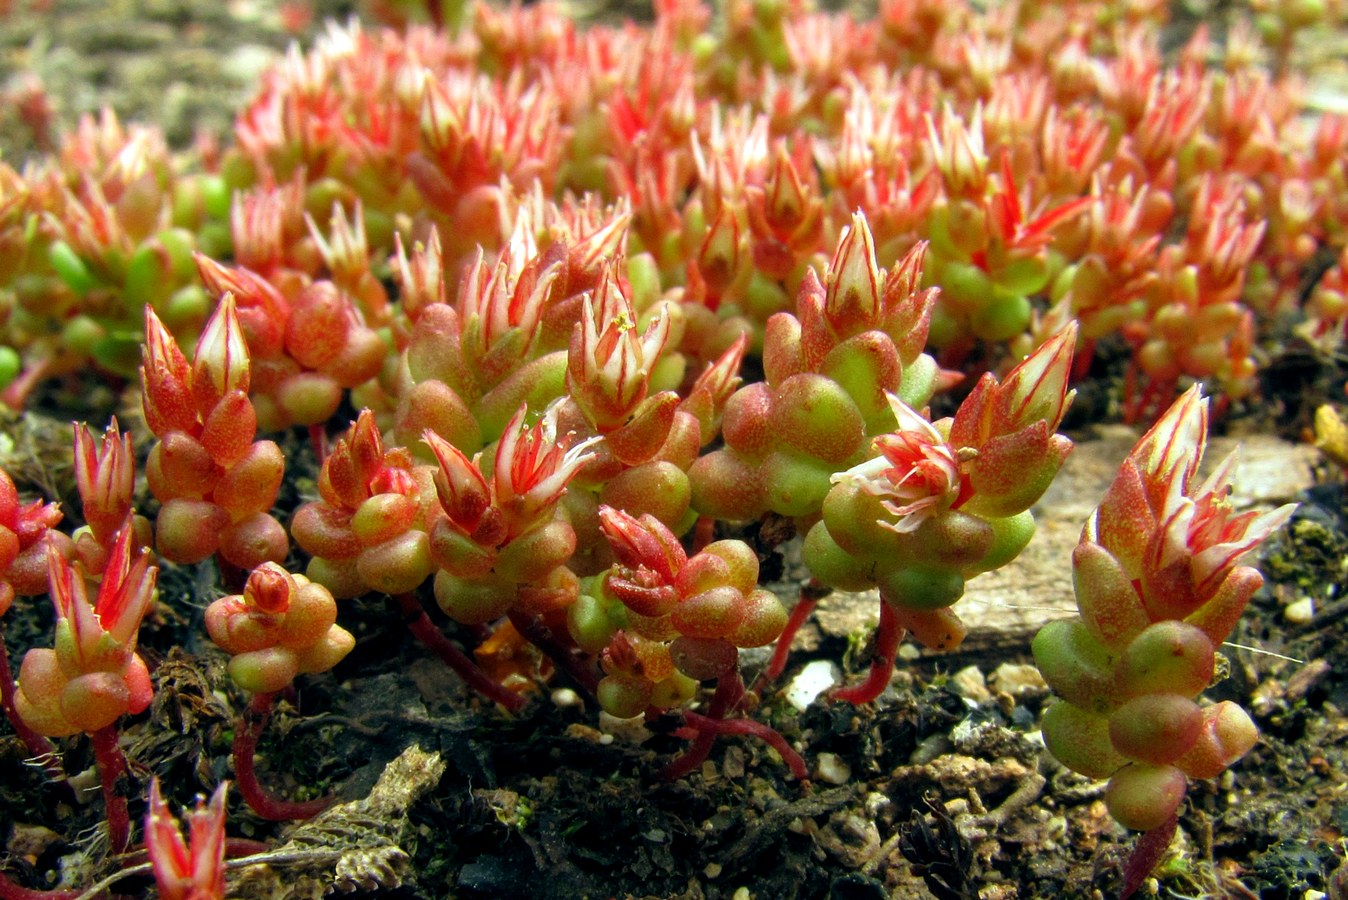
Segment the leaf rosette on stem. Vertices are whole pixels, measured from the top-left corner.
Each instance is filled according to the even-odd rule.
[[[814,576],[829,586],[853,591],[879,587],[882,602],[880,628],[870,676],[864,684],[838,692],[841,698],[860,703],[874,699],[887,685],[897,645],[905,630],[933,649],[951,649],[963,641],[965,626],[950,608],[963,594],[966,578],[1000,567],[1018,555],[1034,534],[1034,521],[1028,510],[1044,491],[1072,448],[1071,441],[1055,432],[1073,395],[1066,389],[1077,329],[1071,325],[1014,368],[1000,385],[990,373],[977,384],[953,418],[932,423],[891,393],[888,398],[899,429],[873,439],[878,456],[835,476],[822,507],[822,519],[809,530],[802,553]]]
[[[1248,715],[1230,700],[1203,707],[1196,700],[1214,677],[1216,652],[1263,581],[1260,573],[1238,561],[1284,522],[1296,508],[1293,503],[1265,513],[1233,511],[1229,497],[1235,454],[1224,460],[1202,485],[1192,485],[1207,441],[1208,403],[1196,385],[1179,399],[1133,449],[1083,533],[1072,559],[1079,616],[1048,623],[1033,639],[1035,662],[1061,700],[1046,710],[1042,727],[1048,750],[1065,765],[1090,777],[1111,779],[1105,798],[1112,815],[1127,827],[1147,831],[1161,827],[1175,815],[1185,795],[1188,778],[1214,778],[1253,747],[1258,732]]]

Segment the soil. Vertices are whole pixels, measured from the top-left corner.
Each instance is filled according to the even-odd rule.
[[[701,771],[671,783],[656,773],[685,747],[671,719],[634,730],[605,720],[557,677],[515,718],[481,702],[407,634],[397,610],[374,598],[345,605],[341,621],[357,636],[358,648],[333,673],[308,678],[274,715],[259,749],[263,778],[297,799],[335,792],[340,803],[310,823],[285,827],[262,822],[231,797],[229,834],[270,844],[272,863],[234,870],[231,897],[308,897],[332,888],[386,898],[829,898],[1114,897],[1132,840],[1104,811],[1101,785],[1065,771],[1045,756],[1035,723],[1049,693],[1029,664],[1028,642],[1037,624],[1071,606],[1066,551],[1133,433],[1080,424],[1081,447],[1059,485],[1038,509],[1041,535],[1026,569],[975,585],[961,609],[975,624],[965,648],[955,655],[910,654],[879,702],[862,708],[819,702],[798,713],[783,690],[811,660],[841,660],[851,679],[863,669],[875,598],[837,595],[824,601],[813,625],[799,636],[786,677],[763,690],[758,715],[803,751],[812,771],[809,783],[795,782],[775,753],[752,739],[722,739]],[[1142,893],[1166,897],[1348,898],[1348,596],[1348,504],[1342,476],[1304,447],[1272,440],[1272,470],[1307,472],[1251,498],[1255,503],[1299,499],[1302,508],[1258,561],[1268,579],[1225,654],[1230,671],[1210,695],[1250,709],[1263,734],[1255,749],[1219,781],[1192,786],[1176,840]],[[282,16],[264,4],[88,0],[38,12],[24,5],[0,21],[0,82],[17,91],[30,72],[47,82],[61,122],[110,102],[128,119],[154,118],[180,147],[201,127],[222,134],[252,79],[291,39]],[[161,602],[140,637],[157,685],[153,708],[123,727],[133,771],[132,816],[143,814],[143,782],[156,772],[177,805],[227,779],[235,718],[246,702],[224,673],[224,657],[205,640],[200,617],[219,580],[209,565],[163,572]],[[46,780],[5,726],[0,726],[0,828],[9,872],[35,887],[58,876],[81,887],[104,875],[97,827],[102,815],[87,741],[66,740],[64,764],[82,790],[77,800]],[[46,465],[45,447],[69,447],[68,421],[83,404],[118,401],[107,389],[75,382],[52,390],[37,413],[5,422],[4,464],[25,489],[70,498],[71,474]],[[1344,363],[1314,359],[1312,375],[1272,383],[1263,408],[1234,416],[1228,430],[1258,435],[1277,421],[1304,423],[1317,402],[1343,397]],[[52,615],[44,603],[20,603],[5,619],[10,658],[49,638]],[[32,151],[36,137],[8,112],[0,115],[0,140],[10,161]],[[788,542],[776,588],[785,598],[799,589]],[[154,889],[144,874],[117,882],[115,892],[141,897]],[[300,467],[314,463],[298,440],[287,454]],[[1294,351],[1274,349],[1285,368],[1307,365]],[[318,13],[346,14],[343,4],[321,3]]]

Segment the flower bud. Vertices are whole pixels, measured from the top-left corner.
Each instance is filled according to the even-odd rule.
[[[146,308],[146,339],[142,351],[143,406],[147,423],[153,433],[161,437],[174,430],[192,434],[197,427],[197,413],[192,397],[192,370],[173,338],[151,308]]]
[[[240,325],[233,295],[226,295],[206,324],[198,341],[192,368],[192,393],[197,412],[203,417],[208,416],[220,399],[233,390],[247,394],[250,381],[250,355]]]

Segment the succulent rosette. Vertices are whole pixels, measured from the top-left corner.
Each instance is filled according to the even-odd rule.
[[[925,246],[916,247],[887,273],[878,266],[873,238],[865,216],[858,212],[841,238],[822,285],[812,270],[804,278],[797,299],[797,313],[777,313],[766,324],[763,352],[764,380],[743,387],[727,400],[721,425],[725,446],[700,457],[690,469],[694,508],[704,515],[743,522],[769,511],[809,521],[818,514],[834,474],[864,460],[871,438],[893,427],[893,412],[886,395],[895,394],[911,405],[924,405],[937,384],[938,369],[933,359],[922,352],[936,290],[919,290]]]
[[[599,578],[593,594],[583,595],[568,615],[571,632],[580,647],[599,653],[605,674],[596,691],[602,708],[619,718],[639,715],[649,707],[660,709],[680,706],[693,696],[696,682],[724,678],[737,672],[739,649],[772,644],[786,624],[786,611],[774,593],[758,587],[759,561],[752,548],[738,540],[715,541],[690,557],[670,530],[650,514],[637,518],[608,506],[600,508],[601,526],[618,562]]]
[[[1115,818],[1130,829],[1156,829],[1174,816],[1185,795],[1189,778],[1214,778],[1250,750],[1258,736],[1256,726],[1238,705],[1225,701],[1203,707],[1197,699],[1214,678],[1216,652],[1263,581],[1260,573],[1239,560],[1288,519],[1295,503],[1266,512],[1235,512],[1230,500],[1233,453],[1201,484],[1194,484],[1206,442],[1208,403],[1196,385],[1180,398],[1131,451],[1095,514],[1089,519],[1072,559],[1079,615],[1047,624],[1032,643],[1037,665],[1061,700],[1046,710],[1042,728],[1049,751],[1066,766],[1091,777],[1111,779],[1104,799]]]
[[[1029,508],[1045,490],[1072,448],[1071,440],[1055,432],[1073,395],[1066,389],[1077,329],[1069,326],[1014,368],[1000,384],[990,373],[977,384],[953,418],[932,423],[892,393],[888,399],[899,428],[872,440],[877,456],[835,476],[822,506],[822,518],[806,534],[804,560],[818,580],[845,591],[879,587],[882,603],[880,645],[870,681],[865,686],[840,694],[857,702],[875,698],[887,682],[895,648],[905,629],[927,646],[948,650],[963,641],[965,626],[949,608],[963,595],[966,578],[1005,565],[1025,547],[1035,531]]]
[[[30,649],[22,662],[15,704],[19,715],[29,727],[48,738],[96,732],[116,722],[124,714],[141,712],[149,705],[153,692],[146,664],[136,652],[137,634],[143,618],[156,599],[157,568],[152,564],[152,554],[143,549],[133,550],[134,530],[128,522],[118,533],[92,603],[83,569],[49,546],[48,557],[51,594],[57,617],[55,648]]]
[[[352,635],[336,624],[337,605],[330,591],[302,575],[291,574],[278,564],[267,562],[250,573],[242,594],[230,595],[213,602],[206,610],[205,623],[212,640],[230,655],[229,674],[240,687],[254,693],[272,693],[289,686],[298,675],[327,672],[355,647]]]

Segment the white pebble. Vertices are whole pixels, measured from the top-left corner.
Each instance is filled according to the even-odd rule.
[[[1311,622],[1315,614],[1315,606],[1312,597],[1303,597],[1289,604],[1284,611],[1284,617],[1289,623],[1303,625]]]
[[[822,752],[817,756],[816,777],[820,780],[830,784],[839,785],[847,783],[850,779],[851,774],[850,767],[834,753],[828,752]]]
[[[803,712],[810,706],[819,695],[836,685],[840,678],[840,671],[835,664],[827,660],[816,660],[807,664],[792,680],[785,690],[786,700],[797,710]]]
[[[582,701],[577,692],[570,688],[560,688],[553,691],[550,698],[556,707],[563,708],[575,707],[581,705]]]

